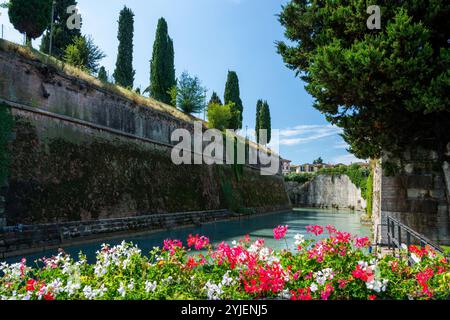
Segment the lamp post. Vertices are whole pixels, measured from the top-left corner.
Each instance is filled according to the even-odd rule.
[[[56,0],[54,0],[52,3],[51,23],[50,37],[49,44],[49,56],[53,55],[52,54],[52,44],[53,40],[54,24],[54,14],[56,2]]]

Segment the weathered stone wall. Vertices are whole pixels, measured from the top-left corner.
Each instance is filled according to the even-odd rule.
[[[362,211],[366,209],[366,203],[361,194],[361,190],[352,183],[348,176],[344,175],[317,175],[313,180],[302,185],[295,182],[287,182],[287,189],[293,206],[346,209]]]
[[[5,216],[7,226],[88,221],[180,212],[228,209],[235,211],[245,211],[251,208],[266,211],[290,207],[282,176],[262,176],[256,166],[202,165],[186,165],[178,166],[172,163],[170,155],[173,145],[170,140],[172,131],[178,128],[186,128],[192,132],[194,118],[155,101],[142,98],[136,101],[112,88],[69,75],[60,69],[10,52],[0,50],[0,107],[10,109],[15,121],[8,150],[11,160],[8,179],[9,185],[5,198]]]
[[[448,166],[440,161],[436,152],[417,148],[405,153],[402,160],[385,155],[382,161],[383,173],[381,179],[381,212],[375,222],[379,224],[386,224],[387,217],[391,216],[435,242],[445,244],[450,244],[450,217],[448,193],[449,189],[448,179],[449,171]],[[386,243],[387,239],[385,226],[382,233],[382,242]]]
[[[374,164],[373,171],[373,179],[372,212],[372,217],[375,241],[375,243],[379,243],[381,240],[381,235],[386,233],[387,227],[382,225],[381,220],[381,199],[382,177],[382,172],[381,163],[378,159]]]

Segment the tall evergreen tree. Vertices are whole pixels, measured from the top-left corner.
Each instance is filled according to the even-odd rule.
[[[55,10],[54,15],[54,27],[52,45],[52,55],[60,59],[64,56],[64,52],[68,45],[72,44],[75,38],[81,36],[81,31],[75,28],[71,30],[67,28],[67,21],[71,14],[67,12],[67,8],[73,5],[77,5],[77,0],[56,0]],[[50,25],[46,31],[42,39],[40,47],[40,51],[49,54],[50,32]]]
[[[258,100],[257,102],[256,115],[256,124],[255,128],[256,140],[259,144],[260,137],[259,135],[259,131],[261,128],[261,124],[260,120],[261,116],[261,111],[263,106],[263,102],[262,100]]]
[[[213,93],[209,102],[208,105],[209,106],[213,104],[223,105],[223,104],[220,98],[216,92],[213,92]]]
[[[314,107],[326,116],[327,120],[344,130],[343,138],[350,144],[350,151],[360,158],[377,158],[386,152],[401,156],[410,147],[433,147],[440,159],[446,161],[447,145],[450,140],[450,88],[450,58],[449,50],[450,28],[450,1],[405,0],[401,1],[382,1],[382,26],[380,30],[368,30],[366,22],[369,16],[366,12],[368,1],[305,1],[291,0],[284,5],[279,19],[284,28],[288,41],[278,43],[278,50],[289,67],[306,82],[305,89],[315,98]]]
[[[108,77],[107,72],[104,66],[100,67],[98,74],[98,79],[103,82],[106,83],[108,82]]]
[[[260,114],[260,121],[259,119],[260,125],[260,129],[266,129],[267,131],[267,139],[266,144],[270,143],[271,139],[271,121],[270,108],[266,100],[262,104]]]
[[[231,128],[229,129],[242,129],[243,111],[243,106],[242,101],[240,97],[239,80],[237,74],[233,71],[229,71],[228,74],[227,81],[225,89],[225,96],[224,94],[225,104],[234,103],[233,112],[233,118],[230,122]]]
[[[149,91],[151,97],[164,103],[171,104],[171,96],[169,92],[176,84],[174,61],[174,51],[173,42],[168,33],[168,28],[166,20],[164,18],[160,18],[157,25],[156,36],[153,48],[153,53],[151,63],[151,72],[150,87],[145,91]]]
[[[19,32],[26,34],[27,45],[31,46],[31,41],[41,36],[44,31],[50,24],[51,20],[52,0],[10,0],[6,5],[8,9],[8,13],[10,21]]]
[[[113,76],[117,85],[127,88],[133,88],[135,72],[133,68],[133,46],[134,24],[134,14],[131,9],[130,9],[125,6],[120,13],[119,22],[118,38],[119,42],[118,53],[116,64],[116,68]]]

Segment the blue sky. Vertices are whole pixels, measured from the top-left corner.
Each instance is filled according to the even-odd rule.
[[[108,56],[101,62],[112,75],[114,68],[118,45],[117,34],[119,12],[125,4],[135,12],[134,66],[136,70],[135,87],[147,88],[149,81],[149,65],[157,22],[160,17],[164,17],[168,23],[170,36],[174,39],[176,72],[178,77],[184,70],[198,76],[209,90],[208,95],[215,91],[223,96],[228,69],[237,71],[240,82],[241,96],[244,106],[244,128],[254,129],[256,102],[259,99],[267,100],[271,108],[272,118],[272,128],[280,130],[280,152],[283,157],[297,164],[311,162],[320,156],[328,163],[348,163],[359,161],[346,151],[346,144],[339,135],[340,130],[326,122],[323,115],[312,107],[313,99],[306,91],[301,80],[295,77],[294,73],[285,66],[280,55],[276,53],[275,41],[284,39],[283,30],[276,17],[286,0],[152,0],[78,0],[78,6],[83,18],[82,32],[92,36],[95,42]],[[0,23],[4,25],[5,39],[20,42],[22,37],[9,23],[6,10],[1,9]],[[39,39],[34,42],[34,48],[40,43]]]

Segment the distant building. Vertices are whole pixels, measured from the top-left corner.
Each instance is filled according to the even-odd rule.
[[[291,173],[291,163],[292,161],[284,159],[281,159],[282,173],[283,175],[287,175]]]

